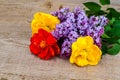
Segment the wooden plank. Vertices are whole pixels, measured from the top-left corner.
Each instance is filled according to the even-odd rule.
[[[30,23],[33,17],[33,14],[38,11],[49,12],[56,10],[61,6],[67,6],[71,8],[72,9],[76,6],[81,6],[82,9],[83,7],[82,3],[86,1],[82,0],[6,0],[0,0],[0,48],[0,80],[119,80],[120,78],[120,72],[119,68],[120,64],[120,54],[116,56],[105,55],[97,66],[78,67],[69,63],[69,60],[65,60],[58,57],[55,58],[47,61],[44,61],[31,54],[29,50],[29,44],[30,44],[29,40],[31,36]],[[112,6],[119,10],[120,10],[120,0],[112,0]],[[88,1],[95,1],[93,0],[85,0]]]

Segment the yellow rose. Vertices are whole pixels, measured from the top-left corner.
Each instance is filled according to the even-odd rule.
[[[50,15],[52,14],[41,13],[43,12],[39,12],[34,14],[34,19],[33,19],[31,24],[32,34],[37,33],[39,29],[43,29],[49,32],[50,32],[55,29],[57,23],[58,25],[60,22],[58,18],[54,16]]]
[[[100,49],[99,50],[98,46],[95,45],[92,37],[88,36],[84,37],[79,37],[76,42],[73,42],[72,47],[72,53],[70,57],[70,63],[74,63],[78,65],[79,66],[93,65],[97,65],[101,58],[102,53]]]

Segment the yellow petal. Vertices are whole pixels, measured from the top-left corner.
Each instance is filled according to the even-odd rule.
[[[77,40],[77,46],[82,49],[83,49],[87,46],[86,39],[83,37],[79,37]]]
[[[88,53],[88,60],[90,65],[94,65],[98,64],[99,60],[100,61],[102,53],[100,49],[97,47],[99,46],[93,45],[88,49],[90,49]],[[91,51],[90,52],[90,50],[91,50]]]
[[[94,42],[92,37],[88,36],[85,37],[87,45],[93,45]]]
[[[38,12],[34,14],[34,18],[31,23],[32,34],[33,34],[39,31],[36,31],[36,28],[37,30],[41,29],[41,28],[50,32],[53,30],[54,30],[57,24],[59,24],[60,22],[59,19],[56,17],[51,15],[51,14],[46,14],[46,13]],[[35,28],[35,29],[34,28]],[[35,31],[34,31],[35,30]]]
[[[79,66],[94,65],[98,64],[99,60],[100,61],[102,53],[100,49],[99,50],[98,46],[94,45],[94,43],[92,37],[88,36],[84,37],[80,37],[76,40],[78,41],[73,42],[72,47],[72,53],[70,57],[70,63],[74,63]]]
[[[88,65],[88,61],[80,56],[78,57],[77,58],[75,62],[76,65],[80,66],[84,66]]]

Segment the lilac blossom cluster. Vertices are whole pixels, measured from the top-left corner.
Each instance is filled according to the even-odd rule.
[[[96,44],[100,49],[101,47],[101,40],[100,36],[104,33],[104,27],[107,23],[108,22],[107,18],[106,18],[103,16],[90,16],[92,17],[88,18],[84,10],[82,10],[79,7],[75,8],[72,12],[68,9],[70,8],[63,8],[55,12],[52,12],[52,15],[58,17],[59,21],[60,19],[60,24],[56,25],[56,29],[52,32],[53,36],[58,40],[58,43],[62,41],[62,45],[60,45],[61,51],[60,55],[63,57],[68,58],[70,57],[71,53],[71,46],[74,41],[76,41],[77,38],[81,36],[88,36],[88,35],[92,37],[93,37],[95,45]]]
[[[89,26],[87,30],[87,34],[85,34],[91,36],[94,40],[95,43],[100,49],[102,45],[101,44],[101,37],[100,39],[101,36],[104,32],[104,26],[108,23],[108,19],[107,18],[103,16],[99,16],[95,17],[96,16],[91,16],[89,19]]]

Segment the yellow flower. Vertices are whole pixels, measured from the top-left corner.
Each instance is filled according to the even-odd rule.
[[[93,41],[93,38],[89,36],[85,36],[87,37],[79,37],[76,42],[73,42],[72,47],[72,53],[70,57],[70,63],[74,63],[78,65],[79,66],[93,65],[97,65],[101,58],[102,51],[101,53],[101,51],[98,47],[98,46],[95,45]]]
[[[32,34],[37,33],[39,29],[43,29],[49,32],[50,32],[55,29],[57,23],[58,25],[60,22],[58,18],[51,15],[52,14],[41,13],[43,12],[39,12],[34,14],[34,19],[33,19],[31,24]]]

